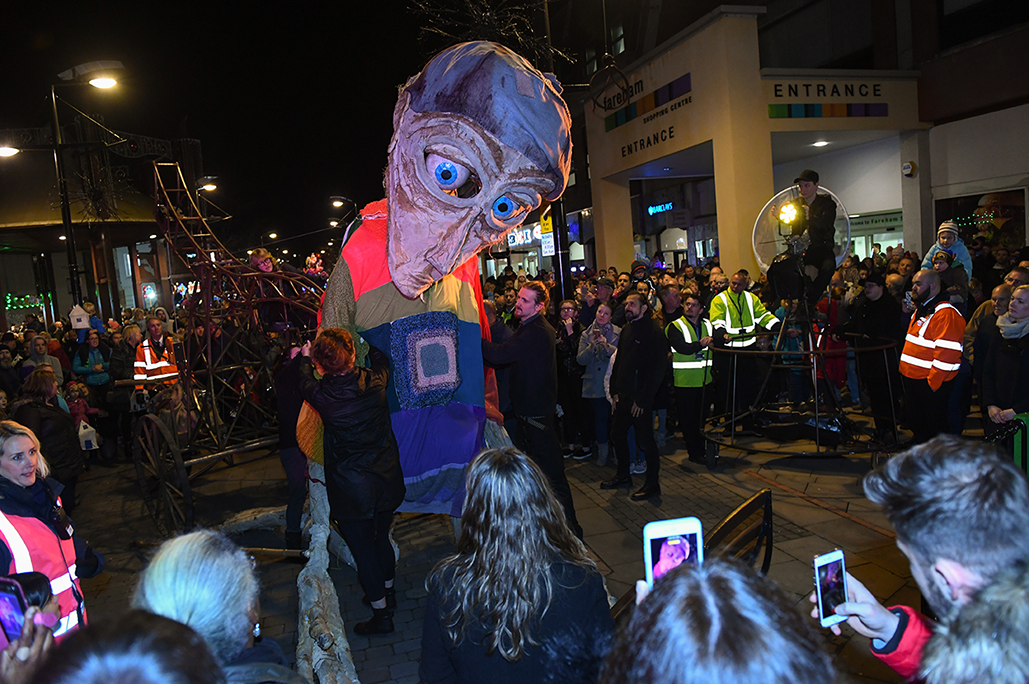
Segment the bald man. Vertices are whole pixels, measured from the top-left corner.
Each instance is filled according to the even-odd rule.
[[[920,270],[912,278],[912,302],[914,307],[900,361],[900,371],[905,392],[907,422],[914,435],[914,443],[920,444],[946,431],[948,426],[947,413],[948,403],[961,363],[965,323],[961,314],[941,293],[941,281],[936,271]]]

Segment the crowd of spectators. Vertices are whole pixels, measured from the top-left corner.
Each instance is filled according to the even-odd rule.
[[[185,328],[184,322],[170,317],[166,309],[159,306],[148,312],[138,308],[124,310],[118,320],[101,321],[92,302],[83,304],[90,325],[86,328],[73,329],[70,318],[62,318],[47,326],[34,313],[25,314],[23,323],[0,335],[0,420],[11,419],[30,428],[38,435],[51,466],[51,475],[64,486],[64,506],[69,512],[77,505],[75,482],[81,472],[92,465],[109,465],[131,458],[132,421],[130,399],[135,387],[126,383],[116,386],[115,382],[160,377],[171,378],[177,374],[172,348]]]
[[[423,682],[503,681],[636,682],[800,681],[833,683],[837,677],[817,635],[773,584],[744,567],[720,559],[675,569],[639,595],[640,605],[616,636],[597,567],[586,552],[560,466],[541,454],[558,438],[566,459],[614,460],[617,470],[604,489],[629,485],[632,475],[646,475],[636,500],[660,495],[657,452],[679,429],[692,459],[701,461],[700,418],[729,395],[712,347],[770,349],[760,329],[780,332],[777,352],[802,347],[806,338],[840,349],[837,362],[818,367],[819,383],[840,406],[871,409],[878,441],[895,440],[899,424],[913,429],[915,446],[866,478],[867,497],[885,508],[917,582],[941,621],[935,626],[909,608],[885,608],[852,576],[848,601],[837,608],[855,630],[871,639],[873,652],[905,677],[920,675],[932,682],[1026,681],[1025,666],[1004,653],[1026,647],[1017,598],[1027,595],[1025,520],[1029,497],[1024,477],[984,448],[936,433],[961,433],[975,394],[987,432],[1029,409],[1029,261],[1008,246],[959,239],[957,225],[946,221],[924,257],[893,248],[843,260],[809,317],[803,300],[775,300],[776,284],[738,269],[726,275],[717,262],[674,269],[635,260],[626,271],[583,272],[569,298],[560,297],[553,275],[507,272],[482,284],[492,343],[484,344],[484,358],[496,371],[500,408],[513,435],[538,428],[516,448],[486,450],[468,468],[466,504],[456,551],[429,575],[420,677]],[[182,670],[191,681],[298,682],[274,643],[260,640],[258,583],[246,555],[218,533],[201,531],[165,543],[142,575],[130,614],[97,629],[75,630],[70,615],[85,615],[74,578],[57,622],[36,619],[0,660],[0,681],[21,684],[34,675],[24,664],[43,664],[34,681],[106,681],[139,663],[160,674]],[[112,447],[128,442],[116,380],[168,379],[178,374],[173,349],[179,331],[175,319],[159,308],[151,315],[132,309],[118,322],[90,317],[90,328],[72,331],[65,320],[46,329],[32,316],[0,343],[0,416],[6,440],[0,440],[0,487],[10,501],[25,499],[27,517],[47,517],[33,508],[34,487],[45,493],[42,504],[67,512],[75,506],[75,481],[85,464],[79,425],[90,422]],[[354,509],[353,520],[340,519],[357,561],[373,619],[354,628],[365,635],[392,632],[394,564],[386,533],[399,487],[358,487],[331,507]],[[325,335],[313,350],[321,385],[310,376],[307,347],[294,360],[303,397],[317,404],[330,386],[368,399],[361,415],[380,427],[387,368],[326,367],[353,353],[329,355]],[[326,431],[338,436],[331,451],[342,467],[335,479],[373,472],[377,482],[400,482],[398,475],[382,476],[395,462],[395,442],[325,405]],[[787,365],[769,374],[770,399],[803,402],[810,398]],[[104,559],[68,534],[67,552],[76,555],[81,573],[101,571]],[[365,429],[371,470],[353,460],[359,438],[341,434]],[[55,659],[45,626],[73,633]],[[551,397],[560,422],[532,413],[543,397]],[[974,641],[990,631],[1007,635],[1001,644]],[[62,545],[59,518],[43,521]],[[893,340],[893,354],[865,353]],[[516,351],[519,339],[532,341],[529,355]],[[363,493],[381,491],[366,503],[354,508]],[[918,422],[929,407],[938,420]],[[764,366],[746,371],[751,383]]]
[[[665,376],[652,395],[638,397],[655,427],[655,442],[662,447],[680,419],[675,396],[688,398],[671,367],[696,366],[708,347],[744,347],[755,342],[733,327],[736,304],[758,310],[741,313],[747,332],[787,328],[776,349],[793,352],[805,347],[809,331],[815,348],[836,351],[819,360],[818,376],[823,410],[858,408],[872,413],[875,440],[886,446],[901,440],[898,428],[909,428],[920,443],[939,433],[962,434],[973,403],[979,405],[984,429],[988,434],[1029,408],[1029,311],[1024,311],[1029,282],[1029,248],[987,242],[983,237],[958,236],[964,229],[951,220],[940,225],[935,243],[922,255],[876,244],[868,257],[846,256],[808,315],[802,300],[777,298],[783,290],[765,276],[738,269],[724,273],[717,258],[700,266],[664,267],[659,254],[650,264],[635,260],[627,269],[586,270],[576,275],[571,299],[560,296],[552,273],[529,274],[509,268],[483,282],[484,298],[489,304],[493,338],[506,336],[520,325],[514,309],[524,283],[536,280],[551,292],[546,315],[556,333],[557,391],[560,434],[566,457],[609,462],[613,413],[610,375],[622,335],[652,319],[670,336],[697,358],[696,365],[672,346],[649,354],[639,369],[662,368]],[[785,354],[775,372],[752,357],[739,355],[737,387],[730,388],[725,355],[715,354],[704,382],[717,414],[730,409],[729,394],[737,396],[737,412],[749,409],[760,383],[750,382],[755,374],[769,377],[763,401],[801,402],[811,398],[812,388],[802,373],[780,367],[798,359]],[[615,479],[646,472],[645,444],[635,444],[641,427],[634,425],[628,439],[629,470]],[[700,310],[695,341],[683,326],[691,296]],[[497,367],[502,409],[512,417],[504,366]],[[757,337],[755,348],[772,349],[776,336]],[[698,348],[707,320],[713,325],[713,339]],[[684,438],[696,445],[692,420]],[[638,386],[643,378],[637,369],[631,381]],[[695,446],[690,458],[703,461]]]

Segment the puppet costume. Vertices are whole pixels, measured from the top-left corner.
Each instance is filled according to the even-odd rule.
[[[473,41],[444,50],[402,88],[394,113],[394,129],[386,177],[387,199],[367,205],[349,229],[324,296],[321,327],[344,327],[354,335],[357,365],[363,364],[369,342],[390,356],[391,372],[387,394],[407,492],[401,511],[460,514],[464,496],[464,468],[485,445],[486,419],[502,425],[492,370],[484,369],[480,342],[490,336],[483,309],[477,255],[486,246],[500,242],[546,199],[555,200],[564,191],[570,166],[570,117],[555,80],[500,44]]]

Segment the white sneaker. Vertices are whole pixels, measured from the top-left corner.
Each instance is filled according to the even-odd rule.
[[[630,471],[631,474],[642,474],[646,473],[647,467],[645,461],[639,461],[631,464]]]

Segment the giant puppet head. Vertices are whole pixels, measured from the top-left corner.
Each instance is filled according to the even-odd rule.
[[[408,298],[416,297],[485,246],[500,241],[546,199],[555,200],[566,188],[571,156],[570,117],[556,79],[533,68],[526,60],[499,44],[472,41],[449,48],[438,55],[402,88],[394,113],[394,129],[386,178],[388,251],[389,269],[395,285]]]

